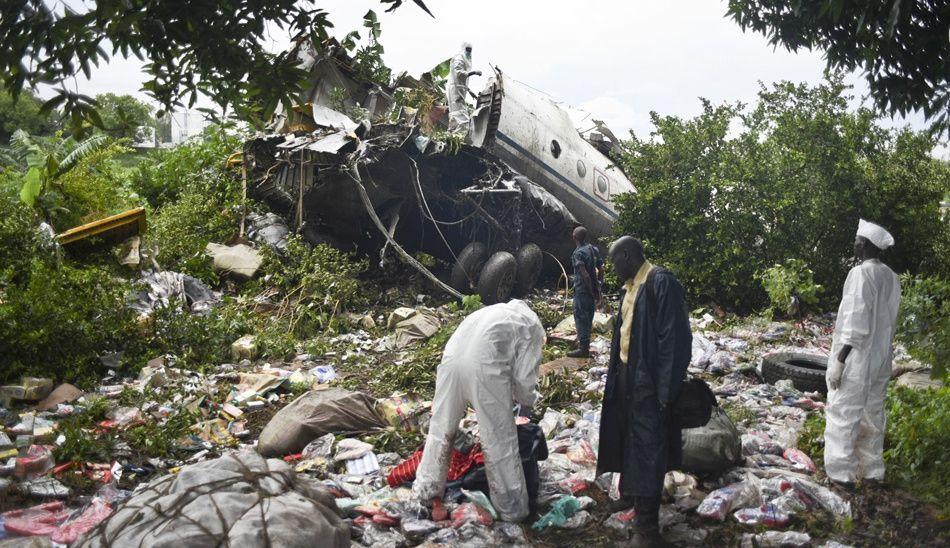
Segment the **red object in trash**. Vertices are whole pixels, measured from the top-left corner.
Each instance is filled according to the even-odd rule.
[[[290,463],[298,461],[302,459],[304,454],[300,453],[294,453],[296,454],[291,454],[284,457],[283,458],[284,461]]]
[[[93,528],[111,515],[113,509],[111,505],[101,499],[96,498],[79,516],[59,527],[51,536],[51,541],[62,544],[72,544],[83,534]]]
[[[391,516],[381,512],[372,516],[372,523],[386,527],[391,527],[398,526],[401,520],[397,517]]]
[[[485,462],[480,445],[476,443],[466,455],[454,449],[452,450],[451,459],[447,476],[447,481],[454,481],[459,479],[463,476],[474,466]],[[387,477],[387,482],[390,487],[396,487],[414,480],[423,455],[423,451],[420,447],[412,455],[393,469]]]
[[[493,520],[490,514],[482,506],[472,503],[463,503],[456,508],[452,513],[452,526],[458,528],[467,523],[472,522],[487,526],[491,525]]]
[[[43,445],[32,445],[27,449],[26,456],[16,458],[14,473],[16,477],[23,479],[32,479],[46,474],[55,467],[55,461],[51,451],[52,447]]]
[[[5,532],[25,536],[49,536],[57,530],[60,523],[66,520],[70,514],[61,501],[55,501],[34,506],[29,508],[9,511],[3,514]]]
[[[445,509],[441,498],[434,498],[432,501],[432,517],[433,521],[437,522],[441,522],[447,520],[448,514]]]

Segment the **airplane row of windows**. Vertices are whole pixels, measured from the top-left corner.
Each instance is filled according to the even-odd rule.
[[[609,197],[609,180],[601,173],[595,169],[594,173],[593,190],[595,195],[606,201]],[[560,145],[557,140],[551,140],[550,152],[555,159],[559,158],[562,150]],[[587,168],[583,161],[578,159],[576,165],[577,174],[582,179],[586,178]]]

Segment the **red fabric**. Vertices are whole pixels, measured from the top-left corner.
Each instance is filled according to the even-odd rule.
[[[447,481],[455,481],[461,478],[474,466],[484,464],[484,457],[480,445],[476,443],[466,455],[454,449],[452,450],[451,459],[447,476]],[[423,451],[420,447],[410,457],[395,467],[386,478],[390,487],[396,487],[414,480],[423,455]]]

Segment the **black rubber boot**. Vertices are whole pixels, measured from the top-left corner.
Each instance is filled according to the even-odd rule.
[[[578,348],[567,353],[566,356],[572,358],[590,358],[590,353],[588,348]]]

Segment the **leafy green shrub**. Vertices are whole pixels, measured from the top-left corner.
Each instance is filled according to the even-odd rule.
[[[947,448],[950,444],[950,429],[946,428],[950,421],[950,388],[946,387],[935,390],[916,390],[904,387],[894,387],[889,390],[886,402],[887,418],[884,454],[888,480],[906,488],[927,501],[939,505],[944,516],[950,515],[950,501],[947,497],[946,482],[950,474],[950,459],[947,454]]]
[[[189,140],[171,149],[161,149],[153,152],[130,173],[130,186],[154,208],[159,208],[178,199],[184,191],[194,186],[203,187],[207,178],[219,179],[223,176],[226,161],[230,155],[241,150],[240,137],[221,126],[210,126],[204,130],[199,137]]]
[[[279,252],[263,247],[264,262],[262,268],[268,286],[278,289],[283,297],[277,314],[289,316],[289,331],[302,338],[308,338],[318,331],[328,328],[331,322],[344,311],[357,305],[365,300],[356,276],[368,266],[364,260],[355,260],[349,254],[324,244],[312,246],[295,236],[289,238],[285,251]]]
[[[950,363],[950,279],[943,279],[932,277],[915,277],[905,274],[901,279],[902,299],[896,338],[906,345],[910,354],[916,358],[933,366],[933,376],[939,378],[946,377]]]
[[[28,275],[31,262],[37,257],[42,256],[42,240],[38,231],[39,221],[33,210],[21,202],[18,196],[20,184],[19,175],[12,170],[0,170],[0,291],[8,283],[16,284],[24,282]]]
[[[802,430],[799,434],[797,445],[799,449],[806,453],[817,464],[823,466],[824,444],[824,432],[826,424],[824,413],[810,413],[806,419]]]
[[[177,308],[167,307],[156,310],[149,319],[146,327],[138,338],[134,353],[140,362],[166,353],[176,355],[179,366],[192,369],[199,369],[227,362],[230,358],[230,346],[233,341],[253,330],[253,319],[234,301],[227,299],[222,303],[214,308],[205,316],[194,315]]]
[[[761,281],[770,301],[770,309],[773,314],[786,312],[793,296],[798,296],[803,304],[815,305],[818,301],[818,295],[822,291],[822,287],[814,282],[813,273],[803,261],[795,259],[787,259],[784,264],[777,264],[767,269],[759,275]]]
[[[49,213],[51,223],[58,232],[139,206],[141,200],[125,186],[125,171],[115,161],[116,156],[129,152],[128,148],[112,143],[91,151],[73,167],[58,177],[55,185],[39,199],[42,208]]]
[[[126,307],[127,288],[106,269],[95,266],[78,268],[65,264],[59,267],[34,258],[22,284],[5,287],[0,302],[0,382],[13,380],[22,375],[49,376],[82,384],[94,381],[103,369],[96,357],[108,352],[122,350],[127,341],[136,338],[132,311]]]
[[[186,187],[182,188],[177,201],[168,203],[157,211],[153,218],[146,240],[158,248],[157,260],[163,268],[183,272],[213,283],[217,281],[211,269],[211,262],[204,250],[209,242],[225,242],[237,233],[239,220],[241,195],[239,182],[230,174],[222,170],[209,169],[203,172]]]
[[[929,156],[935,140],[923,132],[883,130],[870,110],[848,111],[848,97],[839,76],[812,87],[782,82],[760,92],[757,103],[749,109],[738,103],[715,106],[704,100],[702,114],[692,119],[651,114],[655,129],[650,140],[632,136],[617,159],[639,192],[617,197],[620,216],[615,226],[618,233],[635,235],[644,241],[649,259],[675,272],[696,306],[711,301],[745,312],[767,305],[768,297],[754,275],[791,257],[803,260],[814,272],[814,281],[829,289],[824,295],[829,300],[840,293],[859,217],[880,223],[893,233],[899,244],[885,253],[884,260],[897,271],[921,271],[939,241],[942,227],[937,208],[950,180],[950,165]]]

